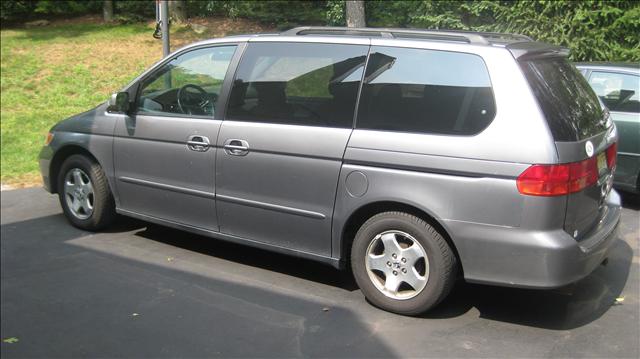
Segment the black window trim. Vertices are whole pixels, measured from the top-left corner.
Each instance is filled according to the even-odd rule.
[[[371,50],[374,45],[369,45],[367,51],[365,62],[362,73],[361,79],[358,87],[358,91],[356,97],[356,102],[355,104],[351,129],[355,131],[357,124],[357,117],[359,110],[361,96],[364,84],[366,77],[366,71],[369,63],[369,59],[371,54]]]

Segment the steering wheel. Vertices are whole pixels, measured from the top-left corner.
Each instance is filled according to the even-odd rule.
[[[192,84],[187,84],[178,89],[177,94],[177,103],[181,112],[186,114],[207,115],[213,115],[213,105],[217,98],[217,94],[209,94],[202,87]]]

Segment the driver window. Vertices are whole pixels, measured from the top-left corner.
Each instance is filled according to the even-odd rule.
[[[148,114],[177,115],[200,116],[213,117],[223,81],[236,46],[221,46],[194,50],[183,54],[166,64],[158,71],[143,82],[141,86],[140,96],[138,102],[138,112]]]

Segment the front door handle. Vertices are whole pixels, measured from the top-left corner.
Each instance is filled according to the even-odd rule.
[[[209,149],[210,143],[209,139],[207,137],[199,135],[192,135],[188,137],[187,146],[190,150],[200,152],[205,152]]]
[[[224,146],[223,146],[226,153],[230,155],[240,156],[244,156],[248,154],[249,150],[249,146],[248,142],[244,140],[234,139],[229,139],[225,141]]]

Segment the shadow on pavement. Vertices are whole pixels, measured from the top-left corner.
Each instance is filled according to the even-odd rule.
[[[149,239],[196,252],[271,271],[282,273],[350,291],[359,290],[350,272],[339,270],[325,264],[250,247],[192,234],[186,232],[157,225],[150,225],[144,230],[136,233],[136,235]]]
[[[628,192],[621,192],[623,191],[619,192],[622,200],[622,204],[624,208],[626,208],[631,209],[636,211],[640,210],[640,195]]]
[[[555,330],[567,330],[586,325],[602,316],[611,306],[624,288],[632,265],[633,251],[628,244],[620,240],[611,251],[609,263],[596,269],[593,273],[581,281],[565,287],[553,290],[534,290],[498,287],[471,284],[459,281],[451,294],[445,301],[428,313],[422,318],[435,319],[451,318],[463,315],[475,306],[480,312],[480,316],[487,319]],[[181,231],[153,225],[136,234],[145,238],[235,262],[293,276],[352,291],[358,289],[350,272],[337,270],[329,266],[307,260],[292,257],[194,235]]]
[[[553,290],[537,290],[488,286],[459,282],[449,297],[435,309],[425,315],[424,318],[439,319],[460,316],[475,307],[480,313],[480,318],[554,330],[569,330],[589,324],[602,316],[613,306],[625,287],[632,263],[633,253],[628,244],[619,240],[612,251],[608,265],[599,267],[587,277],[576,283]]]
[[[349,309],[337,306],[324,310],[325,305],[305,296],[280,291],[270,283],[250,285],[177,269],[163,260],[163,253],[149,253],[148,247],[127,247],[127,257],[90,249],[92,245],[106,239],[71,227],[61,215],[51,215],[30,220],[1,225],[2,242],[1,323],[3,337],[18,337],[20,345],[2,345],[2,357],[75,357],[79,356],[134,357],[295,357],[305,356],[326,357],[394,357],[393,351]],[[204,247],[215,255],[231,255],[232,251],[218,242],[210,241]],[[139,221],[126,221],[111,230],[127,232],[139,228]],[[295,272],[295,264],[290,261],[283,266],[267,261],[275,270]],[[164,230],[151,236],[166,241],[178,233]],[[190,245],[204,238],[186,235],[175,238]],[[148,258],[154,255],[162,260],[150,264]],[[337,272],[329,272],[329,277],[337,277]],[[122,240],[132,240],[124,233]],[[119,238],[109,240],[117,245]]]

